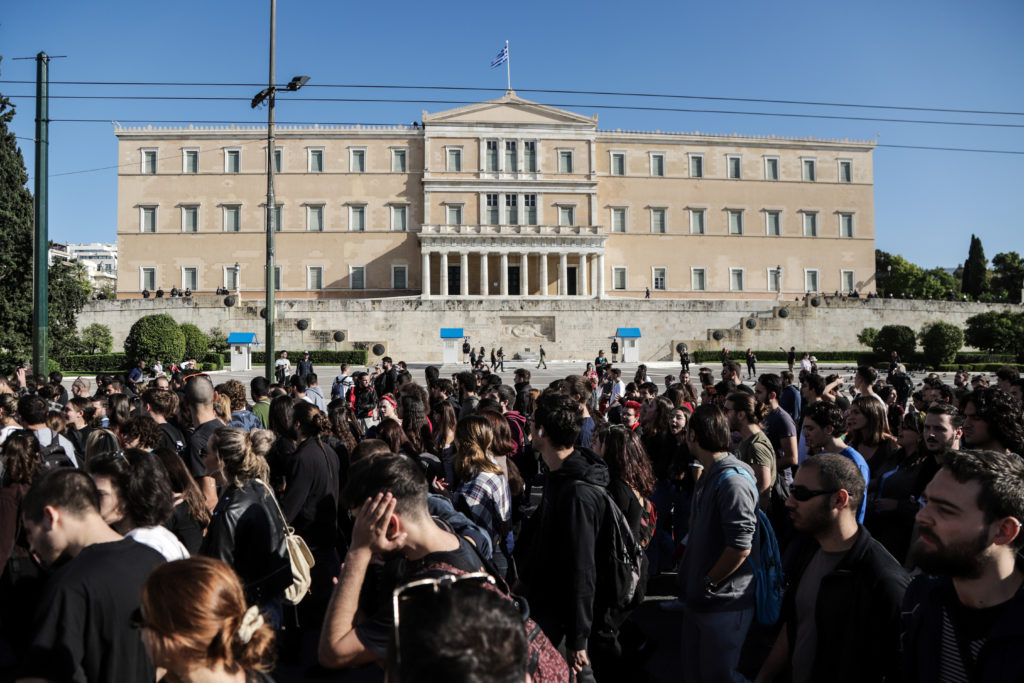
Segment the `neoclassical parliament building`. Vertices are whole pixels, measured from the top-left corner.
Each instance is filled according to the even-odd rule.
[[[871,141],[598,130],[598,119],[524,100],[511,91],[497,99],[423,116],[421,123],[408,126],[278,126],[276,138],[276,284],[283,299],[412,297],[433,298],[586,298],[643,297],[685,299],[790,299],[808,292],[875,291],[872,149]],[[208,294],[225,287],[247,299],[261,298],[264,287],[267,152],[265,127],[118,127],[118,296],[125,299],[172,287]]]

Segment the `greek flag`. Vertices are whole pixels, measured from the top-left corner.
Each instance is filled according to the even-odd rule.
[[[504,63],[508,61],[508,49],[507,44],[491,62],[491,68],[497,67]]]

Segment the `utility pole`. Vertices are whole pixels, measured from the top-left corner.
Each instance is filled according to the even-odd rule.
[[[48,65],[51,57],[40,51],[36,56],[37,72],[36,97],[35,159],[34,248],[33,309],[33,369],[38,374],[48,374],[48,171]]]
[[[275,327],[276,312],[274,299],[275,289],[275,197],[274,190],[275,156],[274,118],[275,114],[275,55],[276,23],[276,0],[270,0],[270,25],[268,95],[267,182],[266,208],[267,212],[266,229],[266,269],[265,372],[268,383],[274,383]]]

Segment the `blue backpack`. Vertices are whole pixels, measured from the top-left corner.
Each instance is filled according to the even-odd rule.
[[[756,559],[753,554],[747,558],[752,565],[755,582],[756,606],[756,618],[762,625],[773,625],[778,620],[781,610],[785,588],[780,551],[773,528],[765,513],[758,506],[757,511],[759,544],[760,549]],[[713,490],[717,492],[723,480],[735,474],[742,475],[754,488],[757,499],[761,499],[755,480],[752,475],[742,468],[730,467],[721,474],[716,481]]]

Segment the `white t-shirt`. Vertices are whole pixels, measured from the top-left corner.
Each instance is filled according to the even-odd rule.
[[[609,405],[614,405],[621,402],[621,399],[624,397],[626,385],[621,379],[613,385],[611,399]]]
[[[139,527],[131,530],[125,536],[152,548],[164,556],[167,561],[187,559],[191,556],[188,551],[176,536],[169,530],[161,525],[153,527]]]

